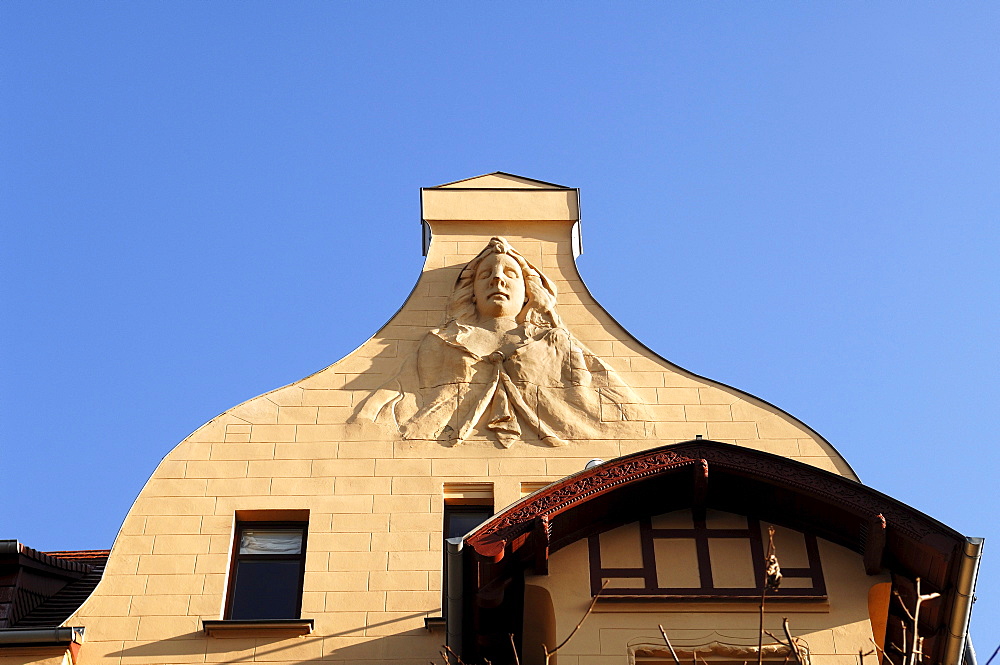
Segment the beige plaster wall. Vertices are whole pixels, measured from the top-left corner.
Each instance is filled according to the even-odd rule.
[[[25,665],[29,663],[33,665],[73,665],[73,660],[69,649],[56,647],[50,648],[33,647],[29,648],[7,648],[0,650],[0,665]]]
[[[756,655],[739,656],[712,654],[712,643],[757,648],[760,604],[752,600],[737,603],[647,602],[599,602],[576,634],[557,655],[559,665],[605,665],[628,662],[649,647],[660,651],[664,644],[658,626],[662,625],[685,662],[690,662],[691,653],[697,651],[710,662],[756,660]],[[861,555],[819,538],[820,557],[829,597],[825,604],[770,600],[765,601],[765,630],[782,636],[782,617],[788,617],[793,636],[805,639],[816,663],[843,665],[859,665],[858,652],[872,652],[872,631],[867,597],[872,586],[889,582],[888,574],[866,575]],[[529,576],[525,582],[538,598],[542,589],[551,601],[554,626],[549,632],[561,643],[585,614],[591,602],[588,544],[583,539],[551,555],[548,576]],[[637,556],[631,532],[638,527],[627,525],[601,536],[602,551]],[[727,564],[736,569],[749,567],[746,559],[717,560],[713,551],[713,573],[725,572]],[[777,555],[788,567],[803,566],[793,549],[778,544]],[[877,660],[870,655],[866,662],[876,665]],[[637,561],[623,561],[621,565],[637,565]],[[670,656],[653,652],[667,662]],[[530,654],[526,654],[525,665],[531,665]],[[775,642],[765,637],[765,645]]]
[[[87,642],[81,655],[82,663],[303,662],[316,661],[422,663],[436,657],[445,635],[424,630],[424,617],[440,614],[442,491],[447,482],[492,482],[496,509],[520,499],[522,483],[547,483],[579,470],[593,457],[609,459],[638,450],[702,436],[787,456],[853,478],[848,465],[821,437],[786,414],[736,390],[699,378],[664,361],[631,337],[594,301],[579,278],[572,255],[572,219],[545,221],[522,208],[519,221],[467,222],[446,219],[432,222],[433,240],[424,269],[409,299],[389,323],[348,357],[309,377],[236,406],[201,427],[166,455],[134,503],[114,544],[105,576],[92,597],[66,624],[87,626]],[[431,328],[442,325],[444,306],[460,269],[495,235],[501,235],[556,283],[559,289],[558,310],[572,334],[616,371],[645,403],[651,420],[635,423],[631,438],[572,440],[565,447],[551,448],[529,433],[507,450],[480,432],[455,448],[424,440],[402,440],[397,432],[373,423],[348,424],[362,401],[390,377]],[[310,515],[302,615],[316,620],[316,631],[308,637],[276,640],[206,638],[200,621],[222,617],[236,510],[309,509]]]

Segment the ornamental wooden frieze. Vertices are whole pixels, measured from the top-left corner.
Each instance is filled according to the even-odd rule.
[[[546,530],[550,519],[574,505],[594,495],[624,484],[637,481],[670,470],[688,467],[696,469],[700,475],[704,475],[707,469],[704,460],[682,456],[673,451],[661,451],[654,453],[610,462],[557,483],[526,499],[483,525],[469,540],[469,544],[483,555],[496,556],[495,543],[508,540],[531,529],[531,525],[537,518],[544,517]]]

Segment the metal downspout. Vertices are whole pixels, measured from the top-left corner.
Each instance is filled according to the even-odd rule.
[[[462,537],[455,537],[446,539],[447,557],[446,561],[447,569],[447,581],[445,614],[446,622],[446,645],[461,658],[462,654],[463,616],[464,612],[463,591],[464,584],[463,547],[464,541]]]
[[[0,629],[0,646],[27,645],[68,645],[74,642],[79,644],[84,641],[84,627],[51,627],[49,628],[16,628]]]
[[[984,538],[966,538],[956,584],[956,599],[948,628],[948,636],[945,644],[944,665],[961,665],[966,647],[974,593],[984,542]]]

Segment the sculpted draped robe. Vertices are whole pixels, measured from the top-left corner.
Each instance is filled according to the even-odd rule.
[[[485,425],[505,447],[521,436],[520,421],[530,426],[549,445],[565,445],[565,439],[642,435],[642,422],[647,419],[638,398],[602,360],[584,348],[565,328],[537,328],[505,358],[499,351],[483,357],[466,347],[470,327],[453,321],[443,328],[432,330],[424,337],[416,353],[403,363],[398,373],[364,401],[355,419],[396,425],[405,439],[429,439],[460,443],[468,437],[475,426],[486,416]]]

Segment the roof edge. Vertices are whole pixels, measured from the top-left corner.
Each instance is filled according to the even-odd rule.
[[[549,188],[564,190],[570,190],[574,188],[516,174],[502,171],[495,171],[453,181],[430,187],[426,187],[421,189],[434,189],[448,187],[487,176],[505,176],[524,180],[543,185]]]

